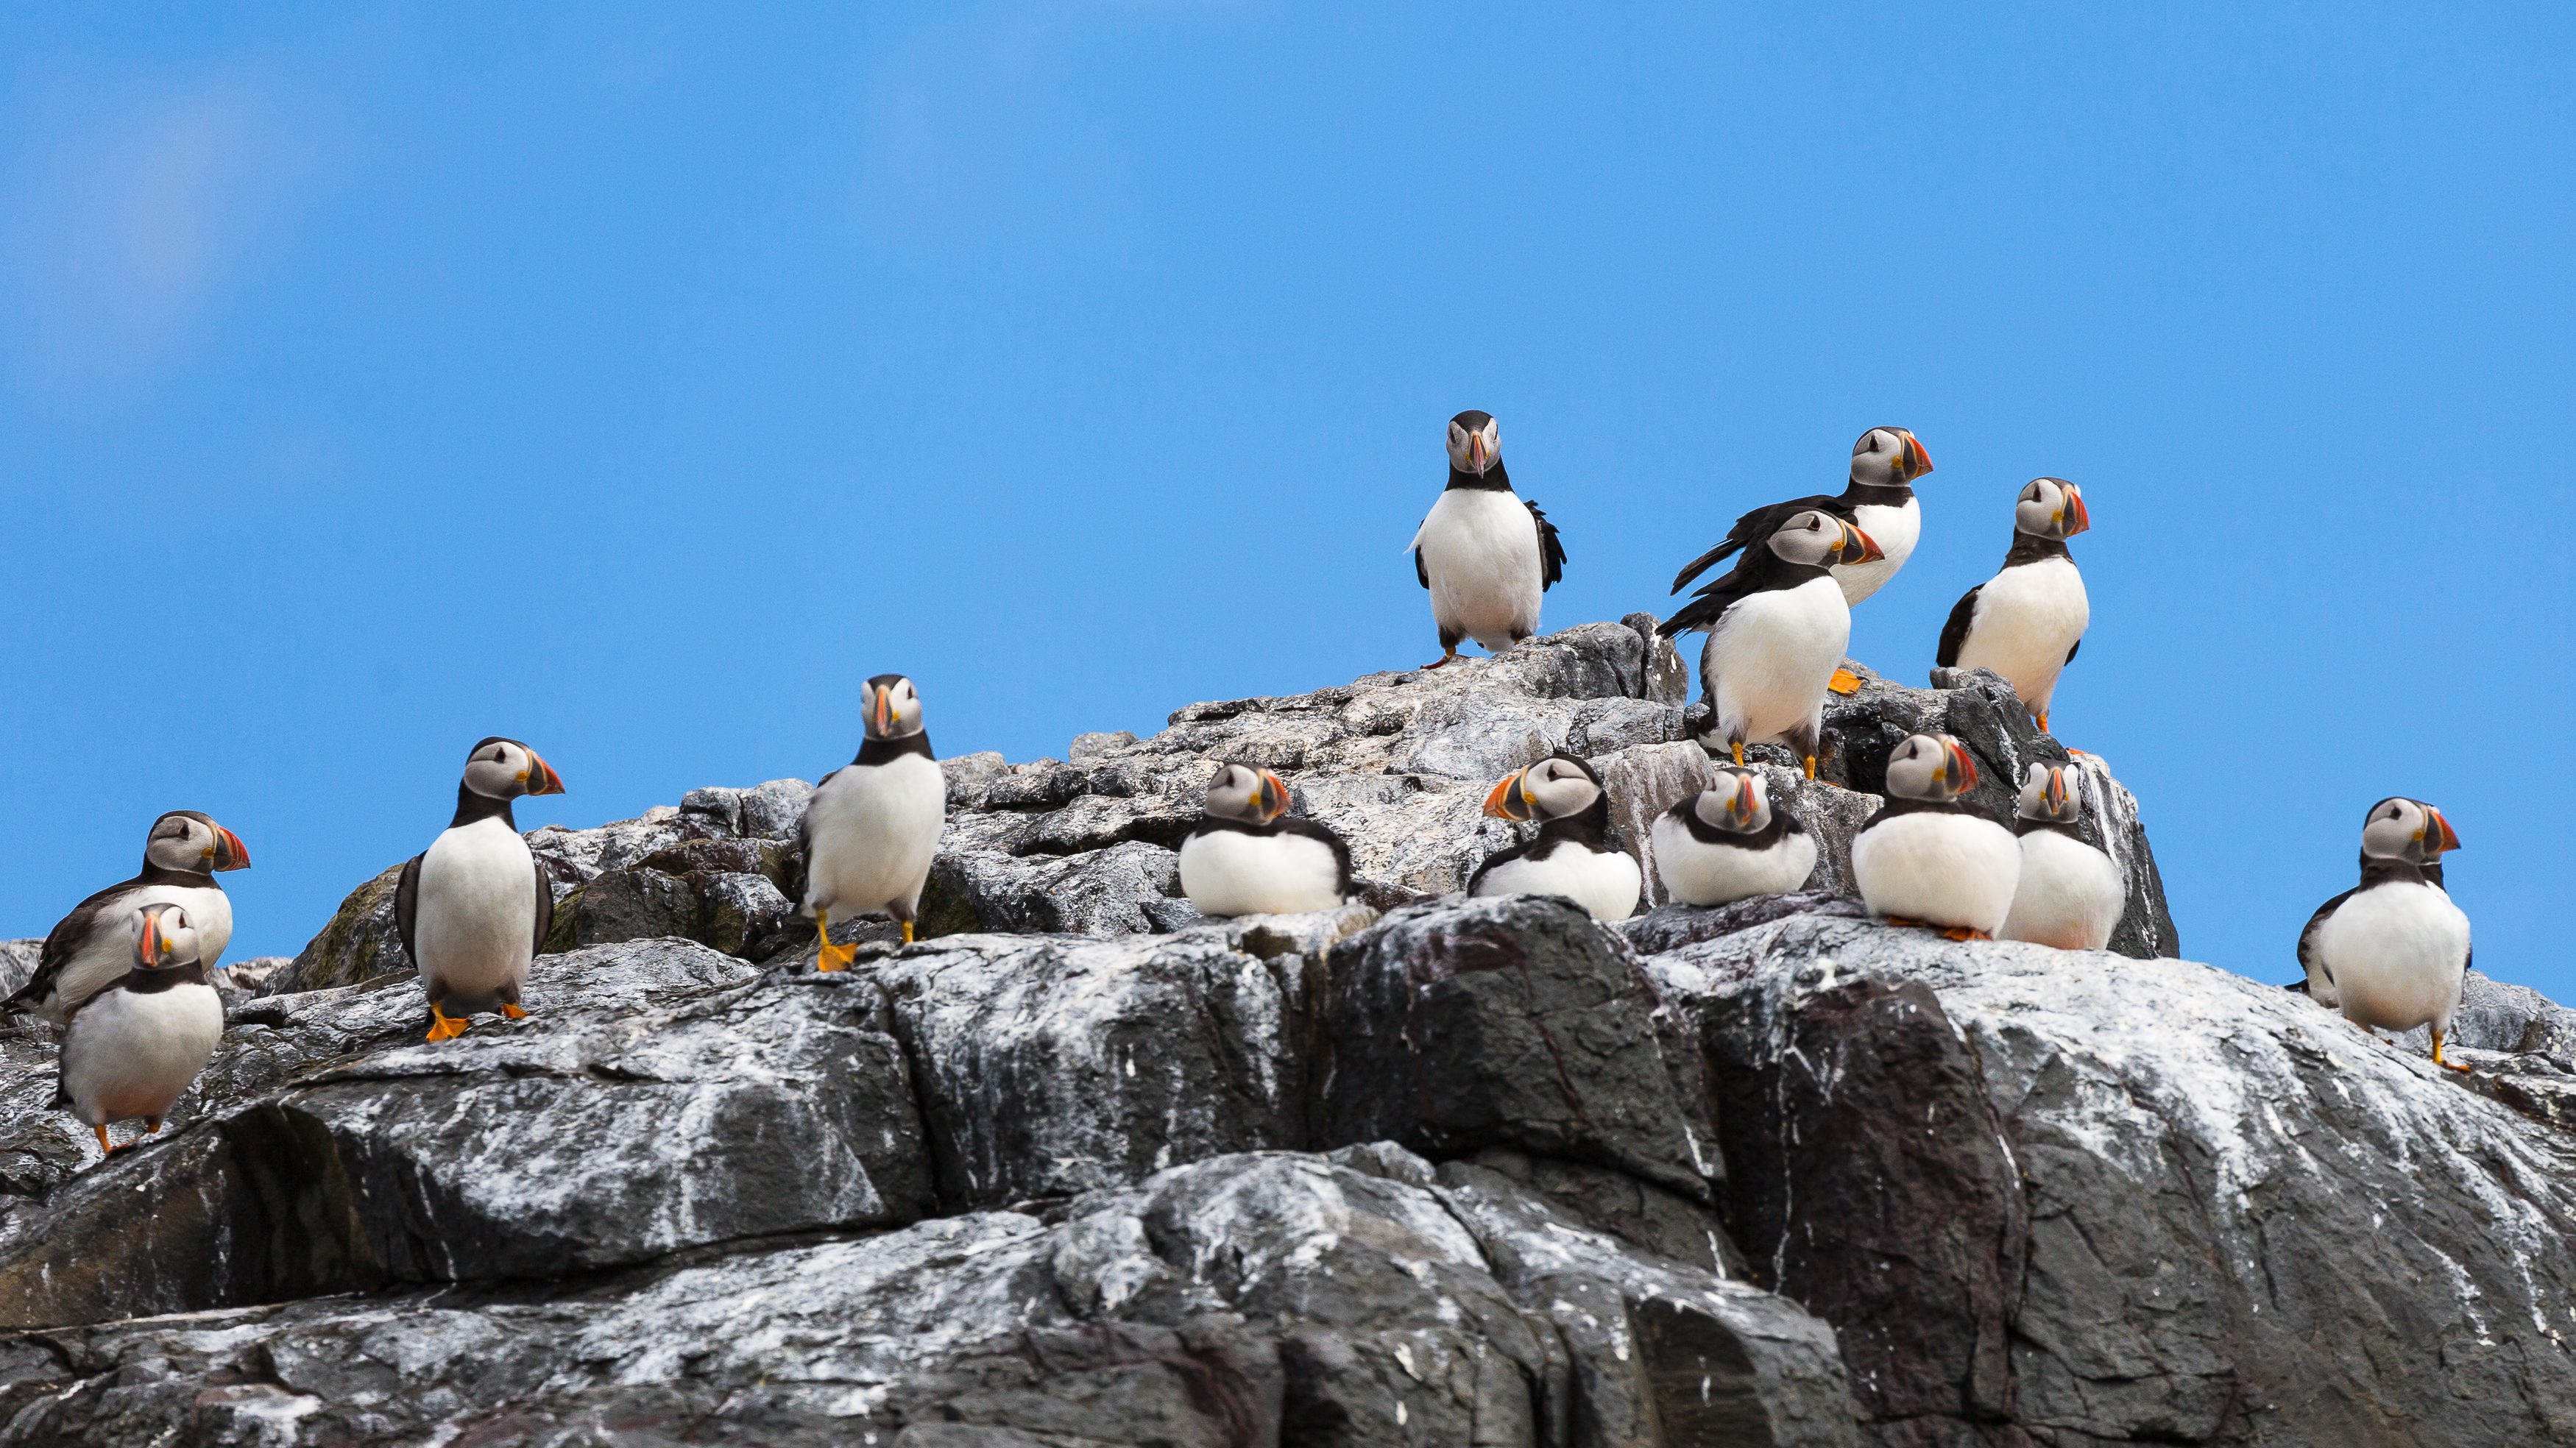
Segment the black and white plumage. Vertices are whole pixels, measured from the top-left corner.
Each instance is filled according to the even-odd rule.
[[[1340,908],[1352,891],[1350,852],[1339,835],[1317,821],[1287,814],[1290,790],[1277,774],[1248,764],[1220,764],[1206,794],[1205,817],[1181,842],[1178,870],[1184,893],[1201,914],[1212,917],[1316,912]]]
[[[1727,752],[1740,767],[1746,746],[1776,739],[1784,741],[1800,756],[1811,779],[1815,773],[1826,693],[1849,641],[1849,608],[1829,569],[1838,561],[1878,557],[1877,544],[1860,528],[1819,510],[1803,510],[1786,518],[1762,544],[1748,549],[1730,572],[1699,590],[1691,602],[1658,627],[1665,637],[1700,629],[1709,634],[1701,659],[1701,682],[1711,710],[1699,741],[1713,752]]]
[[[829,938],[830,916],[885,911],[900,925],[905,944],[914,941],[918,905],[945,820],[946,784],[926,734],[916,685],[901,674],[883,674],[867,680],[863,744],[851,764],[828,774],[813,790],[800,831],[808,873],[802,908],[818,923],[818,971],[843,970],[856,955],[856,943],[834,945]]]
[[[0,1013],[30,1013],[58,1023],[82,1000],[124,976],[132,967],[134,912],[148,904],[165,903],[185,906],[206,968],[216,967],[233,931],[231,903],[215,877],[218,873],[248,867],[251,859],[239,838],[200,811],[180,810],[161,814],[148,832],[142,868],[135,877],[91,894],[53,927],[42,944],[37,969],[27,982],[0,1005]]]
[[[1608,796],[1600,777],[1584,759],[1559,751],[1503,778],[1489,793],[1483,812],[1489,816],[1541,823],[1536,838],[1488,857],[1470,879],[1467,894],[1476,897],[1540,894],[1570,898],[1599,921],[1616,924],[1634,914],[1644,880],[1637,861],[1612,840]]]
[[[1890,754],[1885,804],[1853,841],[1853,877],[1865,904],[1892,924],[1933,925],[1956,939],[1991,939],[2008,918],[2019,877],[2022,853],[2012,833],[1965,802],[1979,775],[1973,760],[1961,743],[1947,736],[1918,734],[1906,739]]]
[[[496,1011],[514,1019],[527,1015],[520,998],[530,964],[552,926],[554,903],[550,877],[517,830],[511,804],[518,797],[563,794],[562,779],[530,746],[498,735],[480,740],[469,753],[452,821],[426,851],[406,862],[396,890],[397,931],[416,968],[431,1009],[430,1042],[463,1035],[471,1014]]]
[[[1651,836],[1656,871],[1672,901],[1695,906],[1718,906],[1758,895],[1797,890],[1805,885],[1817,865],[1817,842],[1793,813],[1773,806],[1765,777],[1754,769],[1719,766],[1716,785],[1677,802],[1656,819]]]
[[[2459,1004],[2472,953],[2470,924],[2441,884],[2439,856],[2460,846],[2458,836],[2440,810],[2422,801],[2395,796],[2376,803],[2365,817],[2358,885],[2321,905],[2303,929],[2297,947],[2311,997],[2359,1025],[2399,1032],[2429,1025],[2434,1062],[2454,1070],[2468,1070],[2444,1059],[2444,1042]]]
[[[1812,495],[1758,508],[1740,517],[1723,541],[1681,569],[1670,589],[1675,594],[1717,563],[1772,536],[1788,518],[1805,511],[1819,511],[1855,526],[1875,541],[1880,551],[1878,558],[1838,562],[1831,570],[1849,605],[1856,605],[1875,593],[1903,567],[1920,537],[1920,507],[1911,485],[1934,470],[1927,454],[1908,428],[1878,427],[1863,433],[1853,446],[1847,488],[1839,495]]]
[[[126,936],[126,971],[73,1007],[64,1026],[55,1103],[92,1127],[103,1153],[113,1151],[106,1128],[116,1122],[139,1119],[157,1133],[165,1115],[210,1060],[224,1028],[223,1006],[211,980],[201,931],[182,905],[151,901],[115,924]]]
[[[2016,501],[2014,541],[1997,576],[1965,594],[1954,607],[1942,633],[1936,659],[1938,667],[1987,668],[2007,679],[2044,733],[2049,729],[2050,703],[2062,669],[2073,660],[2089,621],[2089,605],[2082,579],[2064,540],[2089,529],[2089,512],[2075,483],[2043,476],[2026,485]]]
[[[1444,652],[1434,669],[1453,660],[1460,641],[1469,638],[1497,653],[1538,632],[1543,592],[1561,579],[1566,557],[1558,532],[1535,503],[1515,495],[1499,454],[1499,423],[1481,410],[1457,413],[1448,426],[1449,482],[1407,547],[1415,556],[1418,581],[1430,592],[1435,624]]]
[[[2021,853],[2021,867],[2010,911],[1999,936],[2066,949],[2104,949],[2126,909],[2126,886],[2120,870],[2105,852],[2083,840],[2079,825],[2085,807],[2079,789],[2070,781],[2070,766],[2033,761],[2028,767],[2016,805],[2015,829]]]

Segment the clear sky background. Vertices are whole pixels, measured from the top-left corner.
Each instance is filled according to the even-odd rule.
[[[2188,955],[2282,981],[2307,912],[2349,883],[2364,808],[2401,791],[2441,803],[2467,842],[2450,875],[2490,971],[2576,1000],[2566,903],[2576,122],[2565,79],[2576,23],[2559,7],[1849,7],[1826,19],[1725,8],[1136,6],[608,7],[14,7],[0,15],[0,508],[12,606],[0,631],[0,935],[39,935],[84,892],[130,873],[158,810],[203,807],[245,837],[234,956],[296,951],[350,886],[423,847],[446,820],[466,747],[489,732],[533,741],[570,784],[521,822],[621,819],[701,785],[821,774],[856,748],[856,681],[884,669],[917,677],[938,749],[1052,755],[1085,729],[1151,729],[1187,701],[1309,689],[1436,654],[1426,601],[1400,551],[1443,481],[1443,421],[1470,405],[1498,414],[1513,479],[1562,526],[1573,561],[1546,603],[1550,627],[1664,607],[1668,579],[1748,505],[1838,486],[1853,436],[1878,422],[1913,426],[1934,456],[1921,551],[1854,623],[1861,658],[1920,683],[1951,602],[1999,562],[2015,489],[2041,472],[2083,483],[2096,529],[2078,542],[2095,624],[2055,706],[2061,738],[2105,755],[2141,797]]]

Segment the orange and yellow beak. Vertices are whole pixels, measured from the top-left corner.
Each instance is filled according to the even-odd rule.
[[[534,796],[563,794],[565,790],[562,780],[553,768],[531,750],[529,768],[520,775],[520,782],[526,785],[528,794]]]
[[[1758,803],[1752,777],[1748,775],[1739,777],[1736,793],[1729,803],[1730,817],[1749,824],[1757,811]]]
[[[1905,479],[1909,482],[1934,470],[1928,454],[1910,431],[1900,431],[1899,435],[1902,446],[1901,468]]]
[[[2071,483],[2064,486],[2065,500],[2064,509],[2067,520],[2064,536],[2071,537],[2089,530],[2089,511],[2078,488]]]
[[[216,839],[210,870],[217,872],[248,868],[251,862],[248,852],[238,836],[228,829],[219,826],[215,828]]]
[[[1845,564],[1862,563],[1883,559],[1885,554],[1878,544],[1864,531],[1854,525],[1843,524],[1844,536],[1837,548],[1838,561]]]
[[[1481,433],[1470,434],[1467,445],[1470,472],[1482,473],[1487,466],[1488,456],[1485,440]]]
[[[158,964],[166,953],[167,943],[159,924],[159,912],[146,912],[136,947],[137,960],[148,966]]]
[[[1488,794],[1482,811],[1485,816],[1525,821],[1532,817],[1534,802],[1527,793],[1525,771],[1516,771],[1500,780]]]
[[[874,689],[869,714],[869,727],[880,737],[885,736],[890,728],[893,716],[890,686],[879,686]]]
[[[2427,806],[2424,831],[2418,838],[2429,846],[2428,853],[2436,857],[2445,852],[2461,848],[2460,840],[2444,815],[2437,809]]]
[[[1944,742],[1947,759],[1946,769],[1957,793],[1965,793],[1976,787],[1979,777],[1974,760],[1962,745],[1953,740]]]
[[[2048,772],[2048,780],[2043,797],[2052,816],[2063,814],[2068,798],[2068,794],[2063,767],[2051,766]]]
[[[1281,778],[1267,769],[1257,769],[1258,783],[1252,802],[1264,822],[1274,819],[1286,811],[1289,801],[1289,789]]]

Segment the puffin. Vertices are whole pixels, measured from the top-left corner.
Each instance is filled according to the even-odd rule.
[[[1537,505],[1516,497],[1500,457],[1498,422],[1486,412],[1471,409],[1457,414],[1448,425],[1449,481],[1406,549],[1414,555],[1419,583],[1429,592],[1443,656],[1425,668],[1436,669],[1458,659],[1458,642],[1470,638],[1497,653],[1538,632],[1543,592],[1561,579],[1567,557],[1557,530]]]
[[[1483,814],[1518,821],[1541,821],[1537,836],[1526,844],[1503,850],[1486,859],[1469,881],[1467,894],[1481,898],[1533,894],[1561,896],[1573,900],[1599,921],[1611,925],[1631,917],[1639,901],[1643,876],[1636,860],[1610,840],[1609,798],[1599,776],[1587,761],[1560,750],[1501,779],[1488,794]]]
[[[1855,526],[1877,543],[1881,556],[1865,561],[1853,558],[1831,568],[1848,606],[1856,606],[1879,590],[1904,566],[1920,536],[1920,508],[1911,484],[1934,469],[1927,452],[1909,429],[1884,425],[1864,432],[1853,445],[1846,489],[1840,495],[1812,495],[1753,510],[1740,517],[1722,542],[1684,567],[1669,590],[1676,594],[1710,567],[1774,534],[1785,519],[1803,511],[1820,511]],[[1852,694],[1861,686],[1859,676],[1837,666],[1828,687],[1838,694]]]
[[[515,824],[511,802],[518,797],[562,794],[565,787],[555,770],[522,741],[496,736],[480,740],[468,754],[451,823],[424,852],[405,863],[395,895],[398,934],[418,973],[432,1013],[426,1039],[434,1043],[465,1034],[472,1013],[496,1011],[514,1020],[526,1015],[519,998],[532,958],[552,927],[554,903],[549,874],[528,849]]]
[[[834,945],[829,936],[831,913],[887,912],[900,924],[903,943],[914,942],[918,906],[944,825],[947,783],[926,736],[917,688],[907,676],[888,672],[866,680],[862,745],[851,763],[825,776],[811,793],[799,836],[808,872],[802,907],[816,922],[819,946],[817,971],[840,972],[855,958],[858,944]]]
[[[1766,777],[1752,769],[1720,765],[1716,785],[1677,802],[1656,819],[1651,836],[1656,871],[1672,901],[1695,906],[1717,906],[1758,895],[1798,890],[1809,880],[1818,858],[1815,839],[1794,814],[1771,805]]]
[[[1711,709],[1699,742],[1713,753],[1726,750],[1739,767],[1747,745],[1780,738],[1802,758],[1808,778],[1815,777],[1826,691],[1848,642],[1851,616],[1841,587],[1831,575],[1834,564],[1882,557],[1876,542],[1861,528],[1820,509],[1805,509],[1782,519],[1770,535],[1747,551],[1730,572],[1698,590],[1693,601],[1658,626],[1666,637],[1697,629],[1709,633],[1701,661],[1701,681]]]
[[[2008,680],[2044,734],[2049,731],[2050,700],[2062,669],[2073,660],[2090,618],[2085,587],[2064,540],[2089,529],[2089,513],[2076,485],[2064,479],[2041,476],[2024,487],[2015,504],[2015,538],[1997,575],[1959,598],[1941,633],[1936,662],[1939,667],[1988,668]]]
[[[2446,1060],[2444,1047],[2472,957],[2470,922],[2441,884],[2439,856],[2461,846],[2457,834],[2438,808],[2419,800],[2393,796],[2370,807],[2362,834],[2359,884],[2320,905],[2300,934],[2297,953],[2310,981],[2309,995],[2359,1025],[2401,1032],[2429,1025],[2434,1063],[2457,1072],[2472,1069]]]
[[[1180,843],[1178,871],[1183,892],[1200,914],[1211,917],[1319,912],[1339,908],[1352,891],[1351,858],[1347,843],[1329,827],[1305,817],[1288,815],[1289,790],[1277,774],[1250,764],[1219,763],[1205,794],[1204,817]]]
[[[170,1107],[202,1071],[218,1045],[225,1024],[221,998],[209,978],[210,965],[202,931],[182,904],[147,902],[116,923],[126,937],[124,973],[69,1009],[59,1054],[56,1104],[93,1128],[103,1153],[113,1153],[107,1127],[117,1122],[141,1118],[149,1132],[158,1132]]]
[[[2000,938],[2031,942],[2063,949],[2097,950],[2104,948],[2126,909],[2126,888],[2121,872],[2106,853],[2083,840],[2078,824],[2083,814],[2082,796],[2070,783],[2068,765],[2034,762],[2028,766],[2016,804],[2014,827],[2021,854],[2020,874]]]
[[[2020,873],[2022,852],[2012,833],[1961,798],[1978,782],[1973,758],[1954,737],[1919,733],[1897,745],[1888,763],[1886,803],[1854,838],[1853,873],[1864,903],[1891,924],[1931,926],[1954,940],[1991,939],[2008,919]]]
[[[61,1023],[80,1002],[127,974],[131,967],[133,913],[145,904],[172,903],[186,907],[206,968],[216,967],[233,931],[230,901],[214,876],[250,866],[250,858],[239,837],[200,811],[178,810],[159,815],[148,832],[142,868],[133,878],[90,894],[52,928],[41,946],[38,967],[28,981],[0,1005],[0,1013],[24,1013]]]

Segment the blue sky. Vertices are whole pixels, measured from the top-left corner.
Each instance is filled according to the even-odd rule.
[[[0,637],[10,828],[0,835],[0,935],[41,934],[80,894],[130,872],[155,812],[204,807],[246,838],[235,955],[295,951],[348,889],[443,826],[465,748],[487,732],[530,739],[570,784],[522,822],[624,818],[700,784],[820,775],[854,750],[856,680],[885,669],[919,679],[938,748],[1033,758],[1199,699],[1303,690],[1434,654],[1426,603],[1399,551],[1442,482],[1441,425],[1463,406],[1496,412],[1515,480],[1563,527],[1573,562],[1546,604],[1551,627],[1662,606],[1670,575],[1750,504],[1837,486],[1852,437],[1883,421],[1914,427],[1934,457],[1921,551],[1854,622],[1860,657],[1919,682],[1951,602],[1999,561],[2018,484],[2046,472],[2086,486],[2094,628],[2056,703],[2060,737],[2104,754],[2141,795],[2189,955],[2283,981],[2306,913],[2348,883],[2363,809],[2401,791],[2442,803],[2467,843],[2451,874],[2491,972],[2576,998],[2553,907],[2566,869],[2568,483],[2576,149],[2562,71],[2576,22],[2557,9],[1890,7],[1795,18],[1761,10],[1158,5],[874,7],[838,17],[751,7],[14,8],[0,18],[0,507],[16,607]]]

